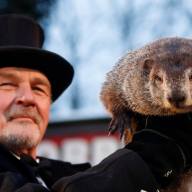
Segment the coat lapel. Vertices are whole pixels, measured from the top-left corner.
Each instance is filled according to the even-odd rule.
[[[0,172],[9,172],[7,171],[19,173],[29,182],[33,182],[38,183],[37,178],[36,180],[35,174],[32,168],[25,163],[18,159],[2,145],[0,143]]]

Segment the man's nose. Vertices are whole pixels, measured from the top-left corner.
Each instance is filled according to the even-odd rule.
[[[16,99],[17,104],[30,105],[34,105],[35,103],[33,91],[31,87],[29,86],[31,85],[23,85],[19,87],[17,92]]]

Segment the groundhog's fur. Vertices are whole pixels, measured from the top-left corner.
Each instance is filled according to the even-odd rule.
[[[192,111],[192,40],[184,38],[164,38],[147,45],[137,50],[128,53],[122,58],[119,61],[107,75],[106,81],[104,83],[101,92],[101,99],[107,110],[111,113],[112,117],[109,129],[112,133],[119,129],[122,135],[124,134],[126,142],[129,142],[131,137],[129,130],[137,130],[137,122],[135,121],[134,114],[138,113],[148,116],[164,116],[190,112]],[[192,173],[190,172],[180,178],[178,182],[165,191],[170,192],[176,192],[180,191],[185,192],[189,191],[188,185],[192,185]]]
[[[112,119],[110,127],[110,131],[113,132],[118,129],[130,128],[130,119],[126,118],[133,112],[135,112],[146,115],[172,115],[192,111],[192,40],[181,38],[164,38],[147,45],[135,51],[130,52],[123,57],[114,67],[112,71],[107,74],[107,78],[102,88],[101,95],[101,99],[105,107],[112,115]]]

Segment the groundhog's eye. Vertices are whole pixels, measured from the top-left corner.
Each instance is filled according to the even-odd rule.
[[[189,80],[192,81],[192,74],[189,75]]]
[[[155,74],[154,79],[155,81],[159,83],[162,83],[163,81],[163,80],[160,76],[156,75]]]

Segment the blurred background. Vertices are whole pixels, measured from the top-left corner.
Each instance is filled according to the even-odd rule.
[[[45,39],[44,48],[57,53],[61,55],[69,61],[73,66],[75,70],[75,77],[71,86],[52,106],[49,128],[43,142],[39,148],[39,154],[49,157],[73,162],[74,163],[89,161],[93,164],[96,164],[106,156],[122,146],[118,134],[107,136],[107,127],[110,120],[109,116],[106,112],[99,98],[99,94],[107,72],[113,67],[120,57],[127,52],[140,47],[151,41],[164,37],[179,36],[191,38],[192,34],[192,4],[190,0],[107,0],[21,0],[0,0],[0,14],[9,13],[16,13],[28,15],[39,21],[44,28],[46,37]]]

